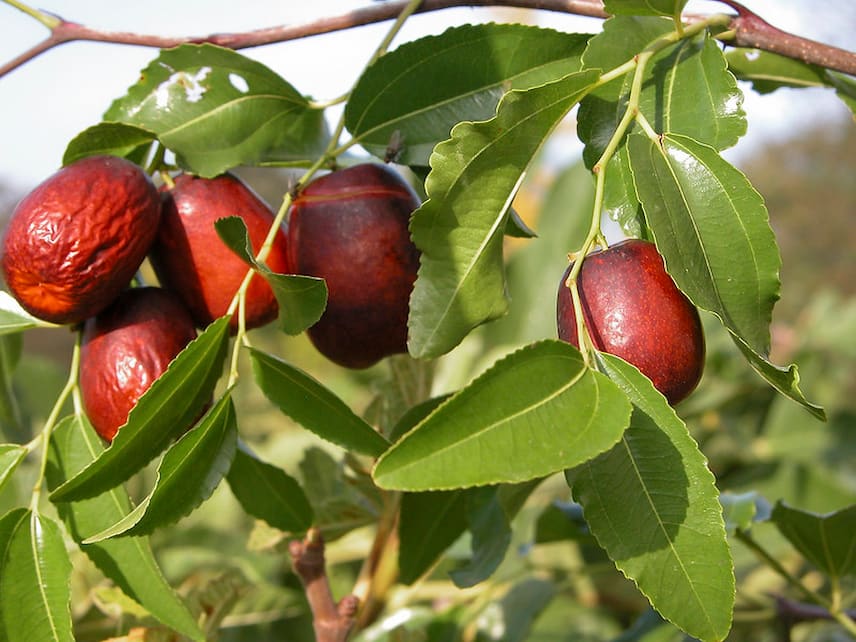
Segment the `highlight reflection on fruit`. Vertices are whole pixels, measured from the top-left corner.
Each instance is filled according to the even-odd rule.
[[[409,299],[419,266],[419,253],[410,238],[408,227],[411,213],[420,205],[420,200],[411,187],[390,167],[376,164],[361,164],[325,175],[313,181],[297,196],[290,211],[288,239],[291,272],[324,278],[328,289],[327,308],[320,320],[308,330],[308,336],[319,351],[334,362],[350,368],[365,368],[392,354],[406,352]]]
[[[93,426],[100,436],[110,443],[120,427],[126,423],[129,413],[139,399],[165,370],[170,362],[196,335],[195,325],[188,311],[174,294],[160,288],[145,287],[129,289],[123,292],[114,303],[100,314],[87,320],[84,325],[81,348],[79,382],[84,409]],[[185,427],[176,427],[178,433]]]
[[[16,207],[5,231],[0,262],[9,290],[26,310],[40,319],[59,324],[76,324],[104,309],[128,285],[144,259],[154,238],[160,216],[160,201],[155,187],[141,168],[127,160],[109,156],[94,156],[79,160],[58,171],[30,192]]]
[[[196,323],[203,327],[226,313],[229,305],[249,269],[247,265],[225,245],[216,232],[214,224],[221,217],[240,216],[246,225],[253,251],[258,253],[274,219],[274,213],[248,186],[235,176],[227,174],[208,179],[182,174],[175,178],[174,187],[164,191],[163,215],[150,259],[161,285],[178,293],[191,312]],[[261,326],[277,318],[278,305],[270,286],[261,276],[254,276],[248,288],[246,302],[246,325],[248,329]],[[265,264],[275,272],[284,272],[286,268],[286,239],[283,231],[279,230]],[[231,320],[232,333],[237,329],[237,314]]]
[[[678,288],[665,270],[663,261],[654,244],[634,239],[616,244],[604,250],[594,252],[585,257],[578,278],[578,285],[585,324],[592,342],[598,350],[618,356],[637,367],[672,404],[682,400],[695,388],[702,374],[705,351],[704,338],[698,311]],[[572,263],[566,270],[560,282],[557,300],[557,322],[559,338],[579,347],[576,319],[571,293],[565,284],[572,267]]]

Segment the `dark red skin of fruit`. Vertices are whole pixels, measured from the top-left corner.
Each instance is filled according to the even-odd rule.
[[[95,315],[109,305],[129,283],[144,259],[154,238],[160,218],[160,199],[149,177],[136,165],[124,159],[108,156],[94,156],[79,160],[58,171],[39,185],[18,204],[5,230],[0,261],[8,288],[24,309],[40,319],[59,324],[75,324]]]
[[[318,350],[335,363],[350,368],[365,368],[390,355],[407,351],[407,322],[410,296],[419,266],[419,253],[410,238],[408,227],[411,213],[422,203],[415,192],[393,169],[377,164],[362,164],[328,174],[313,181],[298,195],[291,208],[289,222],[289,255],[294,273],[324,278],[328,289],[328,305],[320,320],[306,332]]]
[[[227,313],[229,305],[250,267],[229,249],[218,236],[214,224],[218,219],[230,216],[240,216],[246,224],[253,252],[259,251],[274,219],[274,213],[249,187],[236,177],[228,174],[209,179],[183,174],[176,177],[174,188],[164,191],[161,224],[149,258],[161,285],[178,293],[201,328]],[[247,289],[245,322],[247,329],[262,326],[275,319],[278,313],[278,304],[268,283],[256,274]],[[285,232],[279,229],[265,263],[272,271],[282,273],[287,269]],[[232,334],[237,330],[237,312],[230,321]]]
[[[663,261],[654,244],[634,239],[616,244],[605,250],[592,253],[584,259],[578,279],[578,284],[585,323],[594,345],[598,350],[618,356],[637,367],[672,404],[684,399],[696,386],[702,375],[705,352],[704,337],[697,309],[677,287],[665,269]],[[578,346],[576,321],[571,294],[565,283],[572,265],[565,272],[560,282],[557,300],[557,322],[559,338]]]
[[[174,294],[160,288],[147,287],[125,290],[112,305],[84,323],[80,360],[79,386],[85,411],[96,431],[106,441],[111,442],[119,428],[126,423],[129,413],[142,395],[165,370],[170,362],[196,335],[195,325],[188,311]]]

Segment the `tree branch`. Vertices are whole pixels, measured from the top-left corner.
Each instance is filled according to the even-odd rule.
[[[234,49],[243,49],[324,34],[394,19],[407,4],[407,0],[392,0],[364,7],[338,16],[327,17],[298,25],[284,25],[239,33],[223,33],[197,37],[167,37],[127,32],[104,31],[58,18],[48,38],[0,67],[1,77],[46,51],[65,43],[75,41],[85,41],[167,48],[189,43],[210,43]],[[774,27],[738,3],[732,0],[721,0],[737,12],[729,27],[733,35],[730,45],[757,48],[856,76],[856,54],[851,52],[788,33]],[[564,13],[603,19],[607,17],[601,0],[424,0],[416,13],[425,13],[456,7],[516,7]],[[700,16],[685,16],[689,23],[698,20]],[[17,2],[12,5],[23,9]]]
[[[334,602],[326,571],[324,553],[325,544],[318,529],[310,529],[303,541],[295,540],[289,543],[289,552],[294,570],[301,580],[313,615],[313,624],[317,642],[345,642],[355,622],[355,618],[359,605],[358,599],[352,595],[345,596],[338,604]]]

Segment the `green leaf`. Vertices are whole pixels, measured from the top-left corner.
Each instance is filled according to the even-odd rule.
[[[10,640],[35,640],[47,642],[73,642],[72,623],[69,607],[70,597],[70,581],[72,566],[58,525],[44,515],[28,510],[7,514],[0,525],[0,544],[5,539],[5,552],[0,575],[0,616],[5,629],[3,638]]]
[[[25,330],[37,327],[59,327],[54,325],[40,320],[34,317],[24,310],[16,300],[7,291],[0,291],[0,335],[23,332]]]
[[[230,468],[235,453],[237,437],[237,426],[235,412],[230,395],[226,394],[210,409],[197,426],[188,432],[167,451],[159,465],[156,483],[150,494],[132,510],[110,526],[84,540],[84,544],[99,542],[112,537],[151,534],[155,529],[174,523],[191,512],[209,498]]]
[[[742,106],[743,97],[732,74],[728,70],[720,45],[705,33],[694,38],[682,40],[664,49],[653,57],[646,68],[639,104],[639,111],[658,132],[685,135],[720,150],[733,146],[746,131],[746,118]],[[591,39],[583,58],[585,66],[612,69],[630,60],[648,45],[674,30],[674,22],[663,18],[619,16],[606,21],[602,32]],[[590,169],[600,157],[624,115],[629,96],[632,73],[628,73],[596,90],[581,103],[578,130],[580,138],[587,145],[583,156]]]
[[[580,70],[580,57],[588,36],[528,26],[507,24],[481,24],[455,27],[437,36],[429,36],[406,43],[379,59],[363,73],[352,92],[345,110],[346,128],[363,146],[380,158],[386,157],[388,149],[401,140],[402,146],[396,161],[408,165],[427,165],[432,151],[436,144],[448,138],[453,125],[463,120],[478,121],[491,118],[501,97],[511,89],[530,89]]]
[[[756,352],[766,354],[769,350],[769,327],[773,306],[779,295],[779,254],[763,201],[742,173],[722,159],[716,151],[687,137],[668,134],[655,142],[641,135],[631,135],[629,142],[630,160],[637,192],[653,235],[670,274],[680,288],[698,306],[716,314],[730,331],[743,339]]]
[[[52,501],[69,501],[94,496],[125,481],[147,464],[158,454],[164,450],[176,434],[192,424],[210,399],[221,373],[227,350],[229,337],[228,316],[215,321],[171,362],[166,372],[158,378],[140,399],[130,413],[128,422],[120,428],[110,447],[94,461],[51,493]]]
[[[325,540],[329,542],[358,528],[377,523],[381,512],[380,500],[374,501],[363,493],[353,477],[347,476],[343,462],[334,460],[330,454],[318,447],[309,447],[300,463],[300,472],[306,494],[314,513],[314,524],[321,532]]]
[[[619,443],[609,451],[568,473],[574,496],[583,506],[585,518],[597,540],[622,572],[634,581],[656,610],[687,633],[704,641],[723,640],[730,628],[735,588],[733,567],[715,481],[702,454],[681,420],[648,380],[634,367],[612,355],[598,354],[599,368],[609,376],[634,404],[630,425]]]
[[[15,444],[0,444],[0,490],[1,490],[16,468],[29,452],[26,447]]]
[[[227,478],[233,493],[247,513],[258,519],[263,520],[271,526],[285,532],[298,533],[304,532],[312,525],[313,511],[304,492],[296,480],[277,467],[259,460],[240,443]]]
[[[377,463],[373,475],[377,484],[384,488],[404,490],[435,490],[524,481],[548,475],[586,461],[614,445],[627,425],[630,406],[619,390],[601,374],[586,368],[577,349],[564,342],[548,340],[528,346],[506,357],[449,399],[387,451]]]
[[[156,135],[152,132],[137,126],[114,122],[102,122],[85,130],[72,139],[67,146],[63,156],[63,165],[66,166],[85,157],[104,154],[126,158],[138,164],[143,165],[152,143],[156,139]]]
[[[0,334],[0,437],[8,438],[12,435],[21,435],[29,433],[18,392],[14,384],[14,373],[22,355],[23,347],[23,337],[21,333],[5,334]],[[4,476],[0,465],[0,488],[2,488]]]
[[[140,81],[130,88],[127,94],[114,102],[105,114],[105,120],[133,125],[156,134],[161,143],[174,152],[179,165],[197,174],[210,178],[238,165],[272,161],[297,162],[316,158],[323,150],[329,136],[322,110],[314,109],[298,91],[269,68],[232,50],[208,44],[189,44],[162,51],[142,72]]]
[[[411,298],[409,324],[409,352],[416,357],[438,356],[454,348],[471,329],[505,313],[507,308],[502,250],[504,229],[510,204],[522,180],[525,169],[548,135],[597,79],[597,72],[591,71],[572,75],[558,81],[526,91],[512,91],[501,100],[494,119],[479,123],[463,122],[454,127],[451,140],[438,144],[431,157],[431,171],[425,183],[429,199],[413,214],[411,232],[414,242],[421,251],[420,270]]]
[[[511,531],[508,518],[497,498],[497,486],[470,489],[466,496],[466,515],[469,529],[472,534],[471,544],[472,558],[462,565],[452,570],[450,576],[457,587],[462,588],[472,587],[490,577],[504,558],[511,540]]]
[[[606,12],[612,15],[641,15],[680,16],[686,4],[687,0],[604,0],[604,7]]]
[[[18,508],[4,514],[0,520],[0,584],[4,575],[4,565],[9,551],[9,547],[13,536],[21,523],[29,517],[30,513],[29,509]],[[0,603],[0,640],[8,641],[8,635],[4,620],[2,605]]]
[[[91,544],[80,544],[87,538],[114,523],[131,510],[131,504],[126,492],[120,486],[93,498],[75,502],[59,502],[56,508],[70,535],[94,564],[128,596],[144,607],[152,616],[181,634],[196,640],[203,640],[204,636],[191,613],[166,580],[158,566],[147,537],[130,537],[113,539]],[[71,478],[97,458],[104,450],[103,443],[84,417],[72,417],[62,420],[52,433],[47,474],[48,488],[56,488],[65,480]]]
[[[536,525],[534,542],[539,543],[548,543],[566,540],[589,540],[593,539],[582,513],[582,507],[577,503],[553,501],[538,518]]]
[[[780,501],[774,507],[771,518],[779,530],[799,552],[818,568],[833,578],[856,575],[856,510],[856,505],[850,506],[841,510],[822,515],[792,508]]]
[[[348,450],[376,457],[385,451],[389,445],[386,439],[360,418],[337,396],[305,372],[276,357],[251,348],[252,365],[256,381],[266,397],[280,408],[282,412],[307,429],[327,440]]]
[[[417,581],[468,527],[467,511],[468,495],[472,490],[463,490],[404,493],[401,501],[399,535],[400,544],[399,553],[399,561],[400,581],[409,585]]]
[[[799,387],[800,377],[797,365],[791,364],[786,369],[773,364],[766,358],[753,349],[742,339],[732,333],[730,336],[754,370],[760,374],[769,384],[784,395],[802,405],[806,410],[819,419],[826,421],[826,412],[822,407],[811,403],[807,400]]]
[[[729,68],[739,79],[751,82],[754,90],[763,95],[782,87],[821,87],[827,84],[824,68],[773,53],[753,49],[735,48],[729,50],[725,55]]]
[[[265,265],[255,260],[249,238],[245,222],[238,215],[216,220],[215,225],[217,233],[227,246],[249,265],[256,269],[259,274],[267,280],[278,302],[278,323],[281,330],[289,335],[297,335],[316,323],[324,312],[327,300],[327,288],[323,279],[301,275],[290,275],[275,273]]]

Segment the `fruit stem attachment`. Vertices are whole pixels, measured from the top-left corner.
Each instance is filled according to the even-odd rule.
[[[32,491],[31,506],[32,511],[37,513],[42,486],[44,482],[48,461],[50,437],[68,398],[76,391],[79,371],[81,340],[81,333],[78,332],[73,349],[68,378],[62,390],[57,398],[41,432],[42,450],[38,475]],[[77,401],[74,406],[77,407]]]

